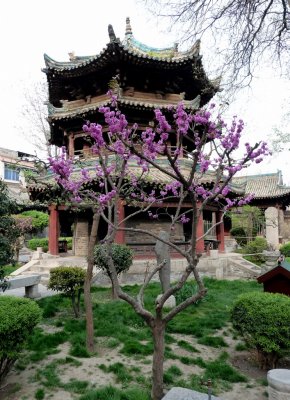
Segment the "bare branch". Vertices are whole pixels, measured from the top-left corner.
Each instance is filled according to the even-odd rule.
[[[166,264],[166,260],[165,260],[158,265],[146,276],[143,284],[141,287],[139,292],[137,296],[137,299],[139,303],[143,308],[144,306],[144,293],[148,285],[156,273],[160,271],[164,266]]]
[[[223,1],[209,0],[143,0],[149,10],[160,17],[168,19],[179,35],[182,42],[194,42],[198,39],[205,37],[206,46],[215,63],[210,63],[214,66],[216,75],[223,73],[223,85],[229,89],[231,85],[235,84],[235,88],[250,84],[256,69],[263,62],[274,69],[278,66],[282,74],[289,73],[288,67],[290,59],[290,0],[255,0],[247,1],[227,0]]]

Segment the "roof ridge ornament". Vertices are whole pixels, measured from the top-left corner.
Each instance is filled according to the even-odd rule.
[[[77,57],[76,56],[74,51],[72,51],[68,53],[69,57],[69,60],[72,61],[76,60]]]
[[[108,32],[110,40],[110,42],[115,42],[117,39],[112,25],[110,23],[108,26]]]
[[[198,54],[200,53],[201,41],[200,39],[197,39],[195,43],[193,45],[191,49],[191,50],[196,52]]]
[[[130,35],[132,35],[133,34],[131,25],[130,20],[130,19],[128,16],[126,19],[126,25],[125,36]]]

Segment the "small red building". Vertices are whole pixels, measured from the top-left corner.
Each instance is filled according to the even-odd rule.
[[[265,273],[257,278],[258,282],[263,284],[265,292],[277,293],[284,294],[290,296],[290,264],[286,262],[283,262],[282,265],[276,267]]]

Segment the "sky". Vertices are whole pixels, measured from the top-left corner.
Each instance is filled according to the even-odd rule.
[[[46,53],[56,61],[68,61],[68,53],[74,51],[76,55],[91,55],[99,53],[109,40],[107,30],[108,24],[112,24],[117,37],[124,38],[126,17],[130,17],[134,36],[143,43],[155,47],[169,47],[176,41],[176,35],[170,27],[147,12],[142,5],[134,0],[112,0],[108,2],[93,0],[24,0],[2,0],[0,8],[0,31],[1,43],[0,60],[1,64],[0,83],[0,106],[1,124],[0,147],[26,152],[34,154],[35,149],[25,136],[24,132],[29,133],[33,128],[23,117],[22,112],[25,102],[25,92],[30,90],[45,76],[41,70],[44,66],[43,54]],[[290,97],[290,80],[284,80],[276,76],[274,72],[261,67],[258,77],[254,81],[251,88],[240,92],[236,100],[232,103],[227,111],[227,115],[238,115],[246,122],[245,141],[270,140],[274,136],[273,126],[280,126],[286,131],[290,132],[289,121],[287,125],[283,116],[290,109],[287,101]],[[247,174],[275,172],[279,169],[283,172],[284,183],[290,186],[290,160],[289,153],[274,154],[261,164],[248,168]],[[202,43],[201,53],[205,54],[206,43]]]

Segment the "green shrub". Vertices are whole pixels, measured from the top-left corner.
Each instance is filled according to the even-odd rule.
[[[65,295],[71,298],[72,306],[76,317],[80,316],[79,315],[80,307],[80,299],[84,284],[86,273],[82,268],[78,267],[69,267],[59,266],[61,267],[52,268],[50,271],[50,277],[48,285],[49,289],[61,292]]]
[[[2,296],[0,299],[0,357],[1,361],[0,372],[0,382],[2,381],[17,359],[25,344],[25,343],[30,336],[34,328],[41,319],[41,311],[38,305],[32,300],[10,296]]]
[[[30,217],[32,220],[32,226],[35,231],[40,231],[47,227],[49,222],[49,217],[47,213],[35,210],[28,210],[30,211],[25,211],[20,214],[21,215],[26,217]]]
[[[44,389],[40,388],[36,390],[34,397],[37,400],[43,400],[45,397],[45,393]]]
[[[73,238],[71,237],[60,237],[59,240],[66,240],[67,244],[68,251],[69,250],[73,249],[72,248],[72,244]]]
[[[234,304],[231,317],[234,327],[245,340],[247,344],[257,350],[259,364],[262,368],[267,367],[275,368],[277,361],[285,352],[289,352],[290,348],[290,298],[284,295],[268,293],[251,292],[239,296]]]
[[[42,247],[43,251],[47,253],[48,249],[49,242],[48,238],[33,238],[28,241],[28,248],[31,250],[35,251],[37,248],[38,247]],[[66,240],[67,242],[67,246],[68,250],[71,250],[72,248],[72,237],[60,237],[59,240]]]
[[[287,243],[286,243],[280,247],[280,252],[286,257],[290,257],[290,242],[289,242]]]
[[[128,270],[132,264],[133,260],[133,252],[130,248],[125,245],[117,244],[112,244],[112,256],[113,262],[116,268],[117,274]],[[94,251],[94,257],[95,265],[105,271],[109,276],[108,264],[108,260],[107,245],[96,245]]]
[[[262,254],[258,254],[256,253],[261,253],[268,248],[267,241],[265,238],[261,237],[256,237],[254,240],[249,242],[244,248],[244,252],[248,254],[253,254],[255,255],[251,256],[251,261],[256,262],[260,262],[264,261],[264,257]]]
[[[42,247],[43,251],[46,252],[48,251],[48,238],[33,238],[28,241],[28,248],[31,250],[35,251],[37,248],[38,247]]]
[[[217,348],[224,347],[228,347],[227,343],[224,341],[223,337],[217,336],[210,336],[208,335],[198,339],[198,343],[201,344],[208,346]]]
[[[245,231],[244,228],[240,227],[235,227],[236,228],[232,228],[230,231],[231,236],[233,236],[237,242],[239,246],[243,247],[247,244],[247,240],[246,236],[247,236]]]

